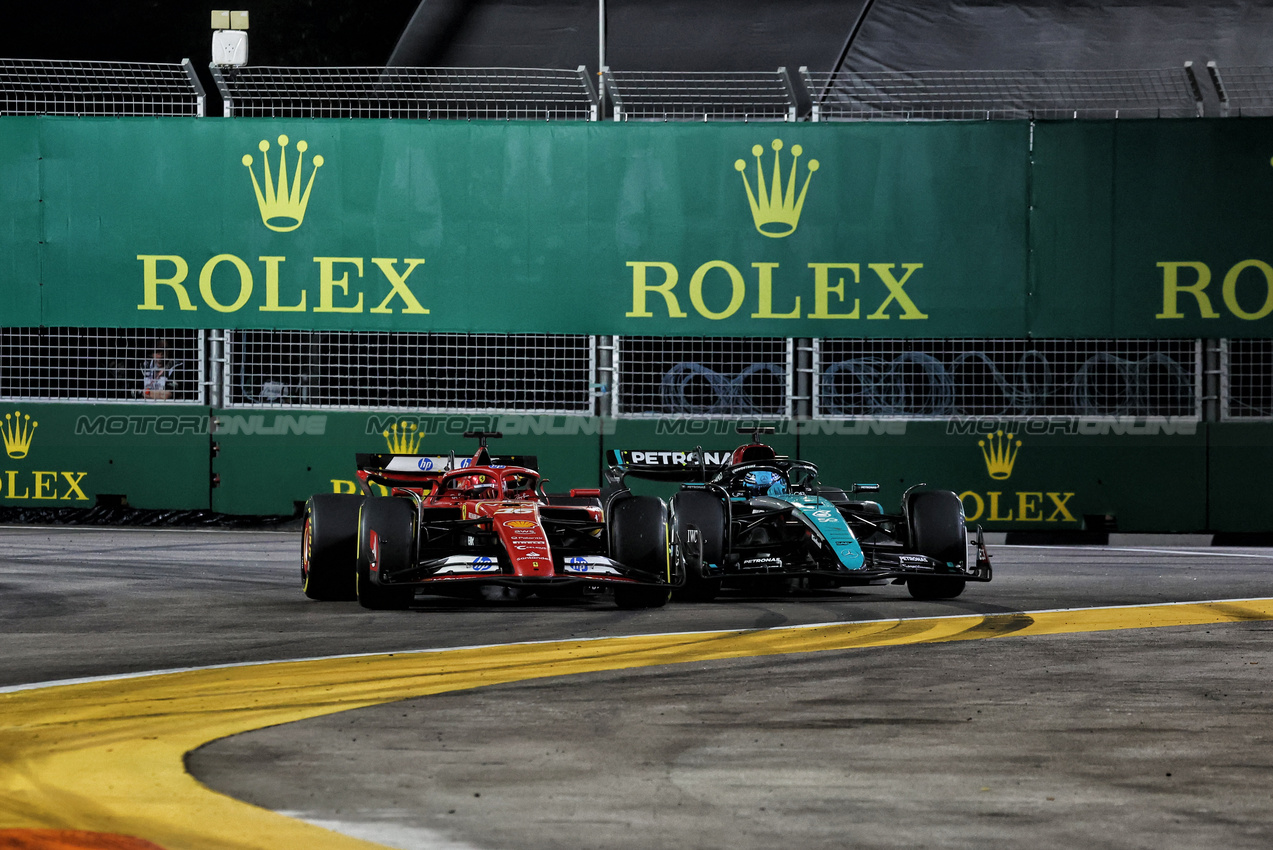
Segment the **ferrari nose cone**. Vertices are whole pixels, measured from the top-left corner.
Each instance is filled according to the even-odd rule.
[[[500,511],[495,514],[494,527],[504,545],[515,575],[530,577],[545,577],[554,575],[552,559],[547,538],[539,521],[537,512],[532,509],[521,509],[514,511]]]

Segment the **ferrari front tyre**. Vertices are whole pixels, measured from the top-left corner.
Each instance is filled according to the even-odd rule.
[[[950,491],[928,490],[910,494],[905,506],[911,551],[963,568],[967,562],[967,533],[962,502],[956,494]],[[927,600],[956,598],[965,589],[965,580],[961,578],[934,576],[907,578],[907,587],[913,598]]]
[[[366,498],[359,515],[358,530],[357,577],[356,585],[358,602],[365,608],[376,610],[394,610],[407,608],[413,600],[415,589],[384,586],[373,581],[371,576],[373,565],[378,575],[392,575],[409,569],[412,564],[416,513],[414,504],[404,499],[392,497]]]
[[[319,494],[311,497],[306,505],[302,542],[302,591],[311,599],[330,601],[352,600],[356,598],[356,584],[355,573],[359,511],[364,499],[362,495],[334,494]]]
[[[631,570],[644,574],[654,581],[665,583],[670,581],[671,568],[667,508],[659,498],[646,496],[632,496],[612,503],[609,519],[609,529],[611,557]],[[667,586],[621,585],[615,588],[615,599],[618,606],[625,609],[662,607],[670,598],[670,590]]]
[[[728,524],[724,505],[720,499],[704,491],[684,490],[672,496],[670,509],[672,533],[679,559],[685,568],[685,586],[675,593],[678,599],[695,602],[708,602],[715,598],[721,590],[722,580],[704,575],[705,564],[713,564],[720,568],[723,562]],[[692,539],[692,529],[697,529],[697,540]]]

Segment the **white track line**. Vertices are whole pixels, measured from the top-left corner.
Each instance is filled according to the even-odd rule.
[[[1061,545],[1000,544],[990,548],[992,556],[994,551],[1002,549],[1035,550],[1045,550],[1119,552],[1204,556],[1262,559],[1273,559],[1273,549],[1267,554],[1215,551],[1207,546],[1196,549],[1176,549],[1129,547]]]

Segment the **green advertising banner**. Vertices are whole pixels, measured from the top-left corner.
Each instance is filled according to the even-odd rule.
[[[43,325],[88,325],[630,334],[903,337],[1023,335],[1028,128],[1024,123],[723,125],[578,123],[38,118],[44,228],[42,238]],[[29,253],[33,241],[24,231],[6,238]],[[5,287],[26,285],[24,278],[6,270]],[[0,124],[9,145],[15,132]]]
[[[1216,423],[1208,426],[1208,488],[1206,493],[1210,528],[1217,531],[1250,532],[1273,532],[1273,517],[1269,509],[1269,471],[1273,466],[1273,428],[1267,423]],[[1177,482],[1173,492],[1181,499],[1196,501],[1203,495]]]
[[[1261,337],[1273,319],[1273,121],[1265,119],[975,123],[693,124],[41,118],[6,118],[0,125],[0,195],[7,215],[0,236],[0,326],[206,327],[808,337]]]
[[[1175,121],[1156,133],[1151,122],[1131,122],[1117,127],[1115,156],[1113,298],[1114,329],[1119,336],[1268,337],[1273,330],[1273,121]]]
[[[919,484],[953,490],[961,496],[969,523],[994,531],[1273,532],[1264,497],[1264,471],[1273,457],[1273,438],[1267,425],[1184,422],[1146,419],[1063,419],[911,421],[889,420],[832,421],[687,420],[676,418],[625,420],[546,415],[463,415],[367,412],[214,410],[193,406],[12,403],[0,406],[0,508],[89,508],[99,504],[150,509],[208,509],[238,515],[293,515],[312,493],[357,491],[355,453],[384,452],[471,455],[476,443],[462,435],[471,430],[499,430],[505,437],[490,443],[496,452],[535,455],[550,492],[602,485],[605,451],[728,451],[750,440],[737,426],[776,425],[778,433],[761,438],[779,452],[815,462],[826,485],[880,484],[879,502],[895,511],[906,488]],[[629,479],[634,490],[670,498],[676,486]]]
[[[36,118],[8,117],[0,125],[0,256],[0,327],[37,326],[41,324],[40,280],[41,210],[39,185],[40,171],[39,137]]]
[[[209,420],[207,407],[0,403],[0,431],[4,452],[0,457],[0,506],[30,508],[90,508],[99,504],[151,509],[206,509],[210,492]]]
[[[1113,214],[1114,122],[1076,122],[1037,123],[1033,141],[1031,208],[1029,219],[1030,276],[1027,321],[1032,333],[1040,337],[1112,337],[1114,284],[1112,269],[1114,226]]]
[[[1039,123],[1035,126],[1030,220],[1031,280],[1028,321],[1032,335],[1060,337],[1207,338],[1267,337],[1273,334],[1273,122],[1266,120],[1178,120]]]
[[[1195,423],[1070,418],[889,423],[871,429],[870,423],[843,423],[862,432],[855,435],[836,433],[831,422],[800,437],[800,455],[818,463],[825,481],[881,484],[880,502],[896,511],[905,489],[921,483],[959,493],[968,522],[995,531],[1073,531],[1089,529],[1147,532],[1187,532],[1205,530],[1208,522],[1206,498],[1207,466],[1206,427]],[[1147,494],[1180,493],[1180,498],[1149,498]]]

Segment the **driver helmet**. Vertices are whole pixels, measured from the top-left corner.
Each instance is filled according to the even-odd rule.
[[[787,483],[781,474],[766,470],[754,470],[745,474],[743,483],[745,491],[748,496],[759,495],[782,495],[788,492]]]

